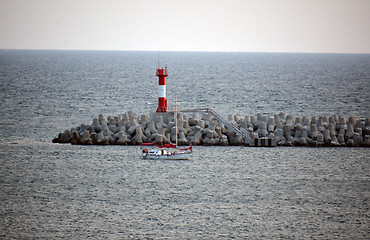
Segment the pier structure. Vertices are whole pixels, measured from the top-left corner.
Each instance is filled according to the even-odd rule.
[[[312,116],[294,117],[283,112],[269,116],[258,113],[254,115],[247,115],[243,118],[230,114],[227,120],[211,108],[179,109],[177,116],[177,124],[174,118],[174,112],[170,107],[166,112],[158,113],[154,111],[152,115],[144,114],[140,116],[132,111],[119,115],[106,117],[103,113],[93,120],[91,124],[82,124],[59,133],[57,138],[52,139],[56,143],[66,143],[88,145],[105,145],[109,144],[120,145],[139,145],[143,143],[153,143],[161,145],[176,141],[176,125],[179,132],[178,137],[179,145],[203,145],[208,146],[212,145],[259,146],[263,147],[280,146],[343,147],[370,147],[370,118],[361,119],[351,116],[347,118],[338,115],[326,116]],[[187,112],[195,112],[191,117],[183,115]],[[197,112],[204,112],[200,117]]]

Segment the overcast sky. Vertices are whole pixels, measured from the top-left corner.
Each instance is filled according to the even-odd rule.
[[[321,52],[344,53],[370,53],[370,0],[18,0],[17,0],[0,0],[0,49],[88,49],[106,50],[203,51],[272,52]]]

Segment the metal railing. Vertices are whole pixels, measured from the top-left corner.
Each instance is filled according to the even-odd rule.
[[[208,107],[201,107],[199,108],[189,108],[179,109],[178,112],[205,112],[209,113],[213,116],[220,122],[224,124],[227,128],[233,131],[238,135],[240,135],[245,141],[246,135],[245,131],[242,131],[238,125],[236,123],[230,122],[225,119],[218,113],[213,109]],[[171,112],[175,112],[175,109],[169,108],[168,111]]]

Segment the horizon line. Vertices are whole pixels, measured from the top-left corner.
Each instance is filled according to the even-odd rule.
[[[269,53],[296,54],[366,54],[370,54],[370,52],[314,52],[296,51],[298,52],[292,51],[235,51],[207,50],[153,50],[133,49],[135,50],[129,49],[74,49],[70,48],[72,49],[42,48],[0,48],[1,51],[7,51],[5,50],[14,51],[18,51],[16,50],[25,51],[103,51],[111,51],[111,52],[115,51],[120,52],[118,51],[127,52],[159,52],[157,51],[166,52],[174,52],[195,53]]]

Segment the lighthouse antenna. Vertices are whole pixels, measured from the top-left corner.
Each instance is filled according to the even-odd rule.
[[[160,49],[158,52],[158,70],[160,66]]]

